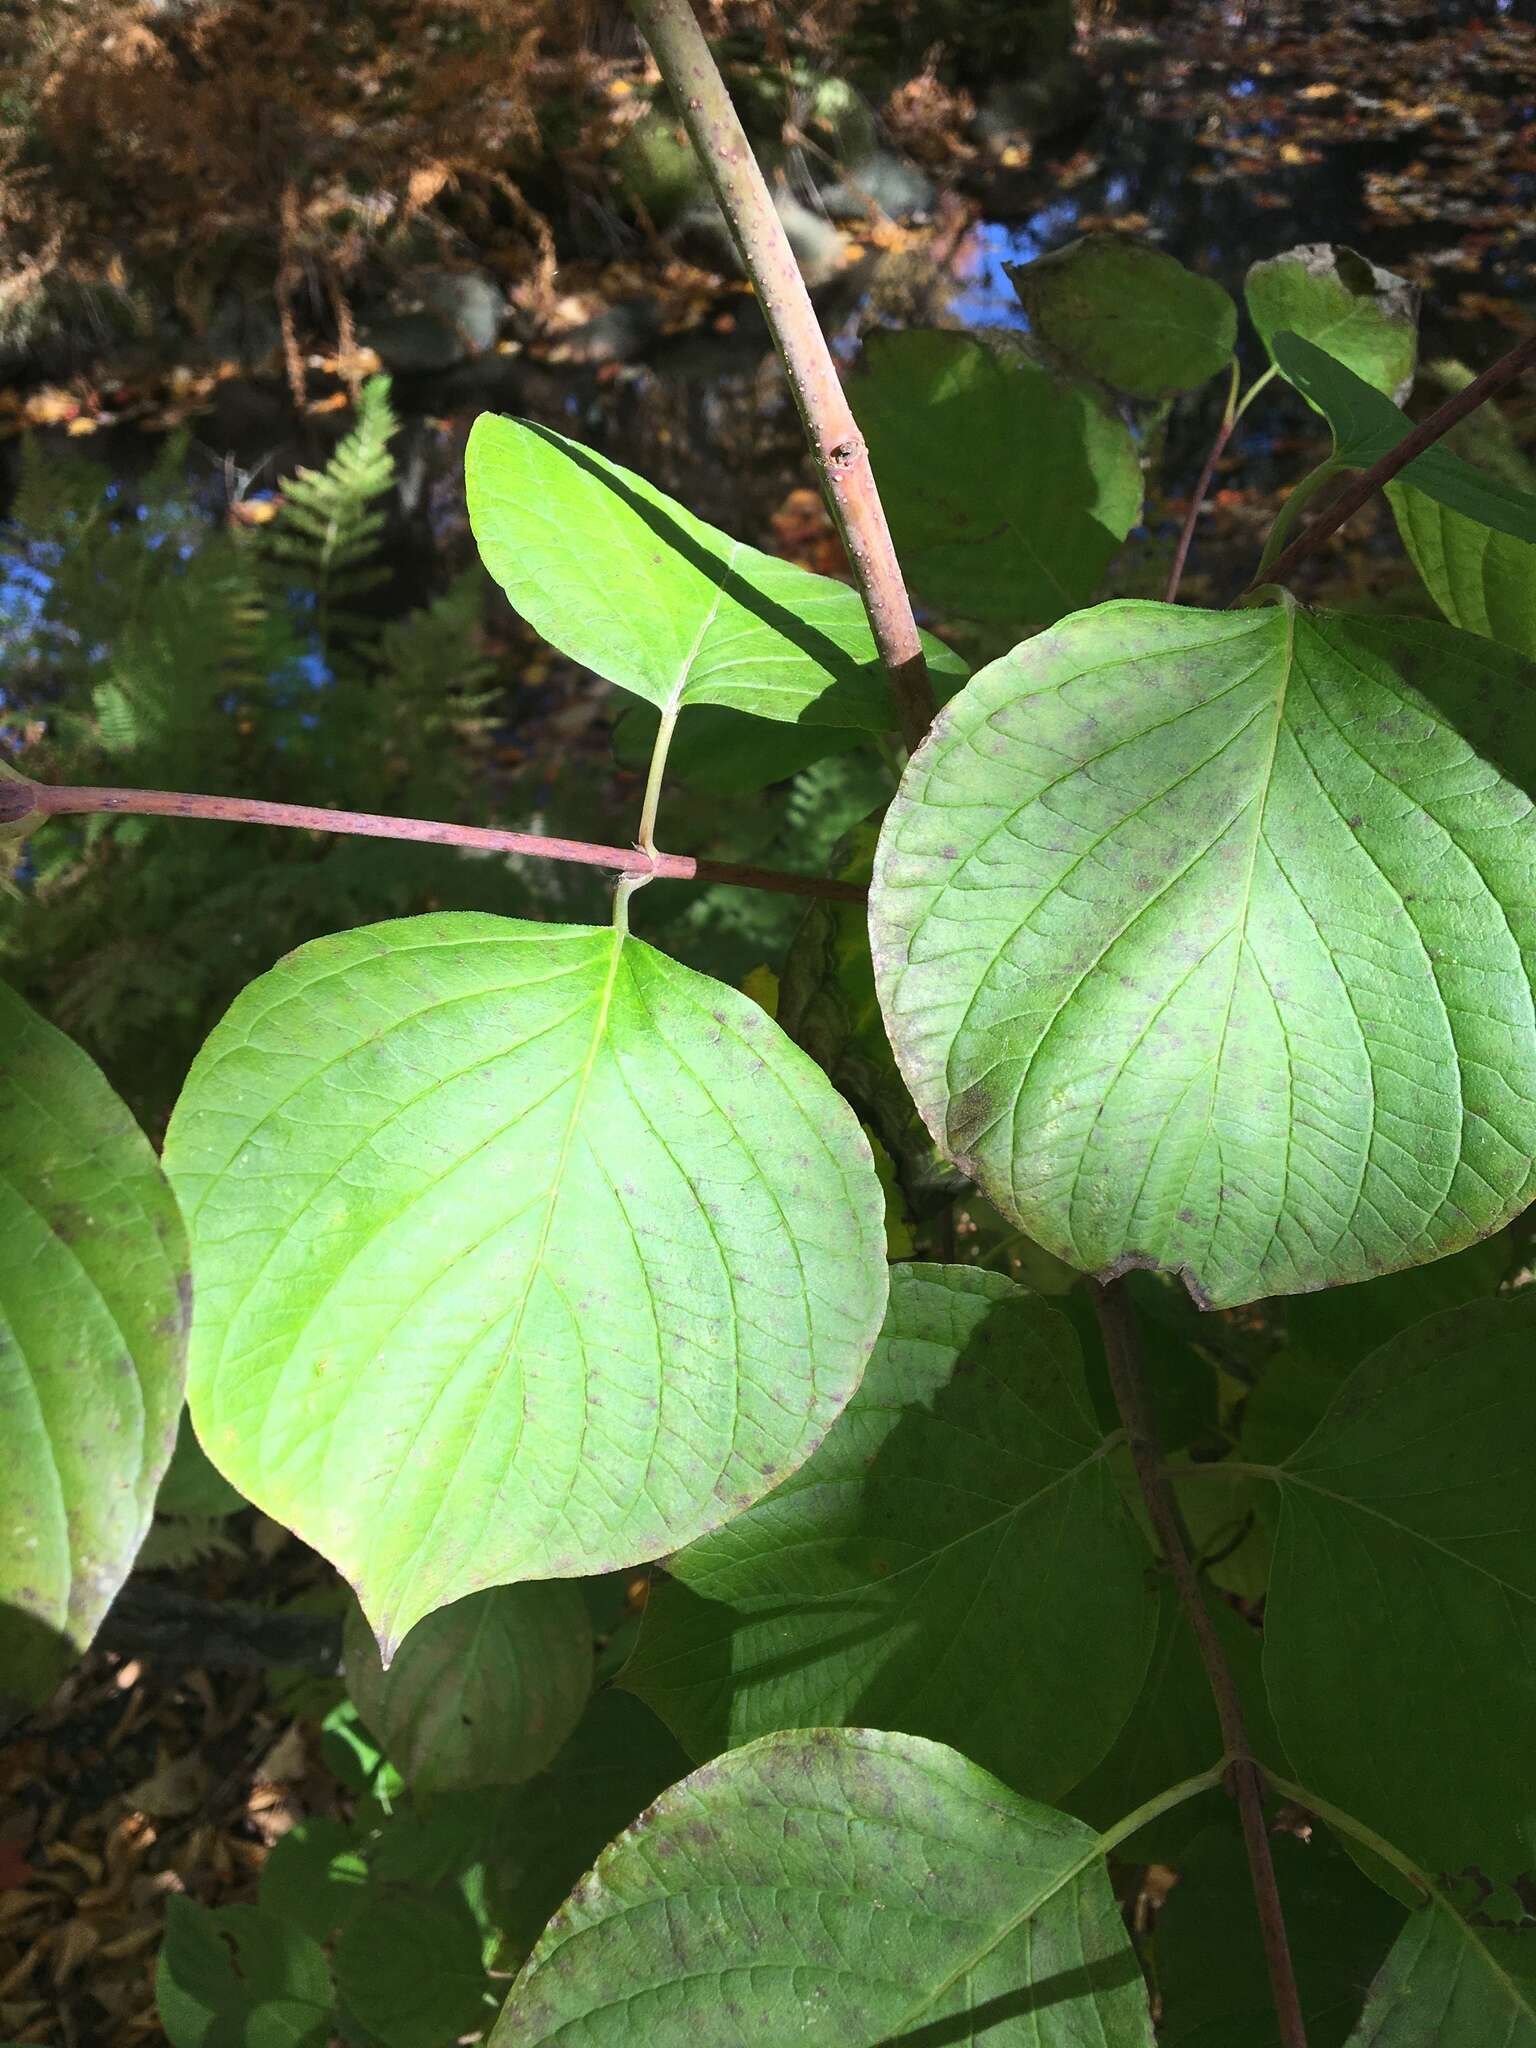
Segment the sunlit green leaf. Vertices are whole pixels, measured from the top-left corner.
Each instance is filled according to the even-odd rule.
[[[1343,245],[1312,242],[1251,266],[1243,289],[1249,314],[1271,354],[1276,333],[1288,331],[1318,346],[1392,400],[1402,402],[1411,390],[1417,360],[1419,289]]]
[[[344,1655],[348,1689],[363,1719],[416,1794],[521,1782],[546,1766],[576,1726],[592,1688],[593,1637],[581,1591],[567,1580],[490,1587],[429,1615],[410,1629],[387,1672],[381,1666],[377,1644],[359,1607],[348,1615]]]
[[[908,2048],[983,2037],[991,2048],[1152,2048],[1146,1993],[1091,1829],[1012,1793],[950,1749],[906,1736],[865,1730],[810,1730],[768,1737],[706,1766],[668,1792],[603,1856],[547,1928],[491,2036],[496,2048],[683,2040],[708,2048],[789,2041],[866,2048],[898,2038]]]
[[[1006,266],[1040,346],[1065,367],[1136,397],[1151,399],[1196,388],[1229,364],[1236,339],[1237,310],[1228,293],[1212,280],[1198,276],[1163,251],[1113,233],[1093,233],[1025,266]]]
[[[1315,1433],[1275,1473],[1282,1503],[1265,1625],[1264,1675],[1283,1742],[1300,1781],[1350,1811],[1430,1873],[1483,1872],[1494,1916],[1517,1909],[1511,1887],[1536,1869],[1536,1515],[1536,1295],[1519,1293],[1447,1312],[1388,1342],[1349,1377]]]
[[[1091,390],[1062,382],[1024,353],[950,331],[876,333],[867,345],[849,393],[869,447],[904,573],[929,604],[964,617],[1041,626],[1083,603],[1140,514],[1143,491],[1139,459],[1128,429]]]
[[[752,1001],[615,932],[446,913],[363,929],[306,945],[244,991],[196,1061],[167,1138],[167,1164],[191,1220],[199,1300],[192,1341],[192,1405],[204,1446],[240,1489],[338,1564],[388,1652],[421,1616],[487,1585],[604,1571],[657,1556],[741,1511],[808,1456],[854,1389],[884,1313],[883,1196],[858,1123],[821,1074]]]
[[[476,421],[466,452],[466,487],[471,523],[485,566],[528,622],[561,652],[661,708],[711,703],[773,719],[882,731],[895,724],[891,697],[859,595],[853,588],[730,538],[639,477],[591,450],[532,423],[485,414]],[[966,666],[930,636],[925,645],[935,678],[953,688]]]
[[[1145,1675],[1156,1613],[1144,1587],[1150,1556],[1125,1510],[1085,1391],[1077,1342],[1062,1316],[1000,1275],[965,1266],[897,1265],[886,1323],[858,1393],[824,1445],[790,1481],[726,1528],[679,1553],[651,1597],[639,1648],[623,1679],[659,1710],[694,1756],[707,1756],[774,1729],[843,1723],[897,1728],[951,1742],[1020,1791],[1055,1798],[1097,1764],[1122,1725]]]
[[[331,2035],[333,2007],[330,1973],[323,1950],[305,1932],[248,1904],[209,1909],[187,1898],[172,1896],[167,1903],[166,1930],[157,1965],[155,1985],[159,2017],[171,2048],[324,2048]]]
[[[4,1444],[5,1477],[0,1509],[0,1726],[43,1700],[93,1635],[124,1581],[149,1526],[155,1495],[171,1458],[181,1406],[189,1290],[186,1237],[177,1207],[147,1139],[89,1057],[0,984],[0,1443]]]
[[[897,1058],[935,1139],[1034,1240],[1083,1269],[1106,1274],[1144,1264],[1182,1271],[1198,1296],[1218,1306],[1351,1281],[1441,1256],[1503,1225],[1536,1192],[1536,825],[1525,789],[1536,782],[1530,667],[1511,653],[1440,625],[1276,607],[1221,613],[1127,601],[1077,615],[983,670],[945,712],[911,762],[882,832],[870,904],[877,984]]]
[[[1334,462],[1340,467],[1366,469],[1398,445],[1414,424],[1390,400],[1320,348],[1292,333],[1279,333],[1273,338],[1273,356],[1288,379],[1328,418],[1335,440]],[[1401,483],[1425,494],[1450,511],[1527,542],[1536,542],[1536,496],[1505,479],[1473,467],[1438,442],[1411,460],[1398,475]]]

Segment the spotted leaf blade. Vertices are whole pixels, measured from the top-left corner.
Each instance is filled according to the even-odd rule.
[[[987,667],[946,710],[908,767],[877,849],[870,913],[878,992],[898,1061],[934,1137],[1035,1240],[1078,1267],[1107,1276],[1140,1265],[1181,1271],[1197,1298],[1216,1307],[1363,1279],[1442,1256],[1502,1226],[1536,1193],[1536,827],[1527,790],[1536,785],[1529,663],[1487,642],[1427,623],[1307,612],[1291,603],[1225,614],[1125,601],[1077,615]]]
[[[550,1923],[514,1988],[491,2039],[492,2048],[687,2041],[699,2048],[754,2048],[790,2041],[828,2048],[986,2040],[990,2048],[1152,2048],[1146,1992],[1091,1829],[1012,1793],[950,1749],[907,1736],[859,1729],[801,1731],[768,1737],[708,1765],[672,1788],[608,1849]]]

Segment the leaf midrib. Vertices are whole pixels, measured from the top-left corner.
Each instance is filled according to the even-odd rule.
[[[475,1421],[471,1426],[455,1470],[470,1456],[478,1429],[499,1384],[515,1354],[536,1281],[541,1274],[566,1177],[566,1170],[599,1053],[606,1037],[609,1015],[627,934],[614,927],[609,966],[599,998],[591,1037],[577,1080],[577,1084],[545,1202],[545,1211],[537,1240],[528,1264],[512,1327],[498,1361],[486,1380]],[[522,1431],[521,1415],[506,1452],[508,1466],[515,1462]]]

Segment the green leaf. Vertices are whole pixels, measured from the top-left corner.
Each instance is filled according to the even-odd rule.
[[[1386,1344],[1350,1376],[1314,1434],[1274,1474],[1282,1502],[1265,1624],[1264,1674],[1281,1737],[1302,1783],[1350,1810],[1430,1873],[1480,1871],[1498,1892],[1536,1871],[1536,1756],[1530,1737],[1536,1705],[1536,1417],[1531,1384],[1536,1295],[1520,1293],[1447,1311]]]
[[[702,1768],[666,1794],[606,1852],[544,1932],[490,2039],[501,2048],[688,2040],[703,2048],[731,2048],[751,2040],[868,2048],[897,2036],[906,2048],[985,2036],[989,2048],[1062,2048],[1091,2039],[1098,2048],[1152,2048],[1146,1993],[1104,1870],[1099,1839],[1079,1822],[1015,1795],[949,1749],[899,1734],[813,1730],[768,1737]]]
[[[1396,481],[1385,488],[1407,554],[1439,609],[1452,624],[1510,646],[1529,656],[1536,656],[1536,544],[1452,510],[1423,490]]]
[[[325,1715],[321,1725],[320,1749],[322,1762],[346,1789],[358,1795],[371,1795],[387,1807],[404,1789],[404,1782],[361,1721],[353,1702],[344,1698]]]
[[[1147,1588],[1147,1598],[1156,1615],[1156,1635],[1143,1686],[1107,1756],[1063,1801],[1069,1810],[1095,1827],[1107,1828],[1154,1797],[1162,1788],[1198,1774],[1223,1752],[1222,1738],[1209,1685],[1195,1641],[1173,1588],[1164,1580]],[[1207,1607],[1236,1680],[1255,1753],[1265,1762],[1278,1761],[1279,1751],[1262,1686],[1260,1635],[1215,1597]],[[1209,1801],[1227,1796],[1219,1791],[1161,1814],[1119,1844],[1115,1853],[1126,1861],[1176,1863],[1188,1841],[1209,1822]]]
[[[335,1952],[336,1986],[345,2011],[385,2048],[444,2048],[487,2022],[495,2002],[482,1959],[480,1931],[468,1904],[457,1894],[374,1887],[341,1932]]]
[[[869,743],[868,733],[821,725],[789,725],[712,703],[687,706],[680,714],[667,756],[667,783],[680,782],[705,794],[733,797],[752,794],[795,775],[812,764]],[[614,729],[614,755],[621,765],[643,773],[650,763],[659,725],[659,714],[654,705],[637,701],[622,713]]]
[[[1337,467],[1366,469],[1398,445],[1414,424],[1390,400],[1331,356],[1295,334],[1278,333],[1272,343],[1275,360],[1289,381],[1328,418],[1336,442],[1333,461]],[[1437,442],[1399,471],[1399,483],[1414,487],[1451,511],[1528,542],[1536,542],[1536,496],[1503,479],[1475,468]]]
[[[1312,242],[1251,266],[1243,287],[1249,314],[1273,359],[1275,334],[1286,330],[1319,347],[1393,401],[1402,402],[1411,391],[1417,360],[1420,289],[1343,245]]]
[[[161,2022],[171,2048],[325,2048],[331,2032],[333,2004],[329,1969],[322,1949],[302,1931],[253,1906],[239,1905],[210,1909],[175,1895],[167,1901],[166,1930],[156,1969],[156,1997]]]
[[[1231,1815],[1206,1829],[1188,1846],[1179,1862],[1179,1880],[1157,1917],[1157,1972],[1164,2016],[1158,2048],[1279,2048],[1280,2042],[1242,1834]],[[1270,1849],[1306,2026],[1307,2048],[1341,2048],[1360,2009],[1364,1990],[1403,1924],[1403,1911],[1365,1878],[1328,1831],[1316,1827],[1309,1842],[1276,1830]]]
[[[0,1727],[45,1700],[72,1659],[86,1648],[127,1575],[148,1529],[157,1490],[171,1458],[182,1400],[189,1290],[187,1240],[176,1204],[146,1137],[88,1056],[0,984],[0,1434],[6,1463],[5,1542],[0,1549]]]
[[[1403,1930],[1369,1990],[1359,2026],[1349,2037],[1348,2048],[1463,2048],[1536,2048],[1536,1965],[1528,1929],[1515,1933],[1473,1929],[1438,1902],[1421,1907]]]
[[[155,1499],[157,1513],[188,1518],[215,1519],[234,1514],[248,1505],[241,1496],[220,1474],[200,1447],[187,1410],[182,1410],[173,1454]]]
[[[428,1615],[410,1630],[386,1673],[362,1610],[354,1605],[346,1625],[344,1657],[349,1694],[390,1759],[416,1794],[521,1782],[547,1766],[579,1721],[592,1686],[593,1638],[581,1591],[568,1581],[549,1581],[487,1588]]]
[[[1315,1428],[1348,1372],[1390,1337],[1444,1309],[1493,1296],[1510,1271],[1513,1255],[1510,1232],[1503,1230],[1449,1257],[1351,1287],[1295,1297],[1286,1305],[1287,1345],[1265,1365],[1261,1379],[1244,1406],[1238,1456],[1265,1463],[1283,1459]]]
[[[871,1127],[893,1163],[902,1194],[915,1217],[922,1218],[949,1204],[969,1183],[938,1152],[895,1065],[876,995],[864,907],[819,901],[812,904],[791,941],[779,983],[776,1018],[791,1039],[806,1051]],[[841,878],[867,884],[877,836],[875,825],[861,825],[850,837],[849,859],[837,869]]]
[[[594,1573],[653,1558],[737,1514],[809,1455],[856,1386],[885,1308],[884,1201],[863,1132],[822,1075],[753,1001],[608,928],[550,927],[463,912],[387,923],[307,944],[243,991],[194,1064],[167,1137],[167,1164],[191,1220],[199,1299],[192,1340],[191,1401],[203,1444],[241,1491],[322,1551],[354,1585],[387,1657],[422,1616],[491,1584]]]
[[[360,1909],[368,1876],[367,1864],[354,1832],[342,1822],[316,1815],[300,1822],[273,1845],[261,1869],[259,1900],[262,1913],[297,1928],[316,1942],[325,1943]]]
[[[903,569],[913,588],[933,607],[968,618],[1045,626],[1085,601],[1139,516],[1142,502],[1141,465],[1127,426],[1087,387],[1063,383],[1023,353],[951,331],[876,333],[866,346],[849,394],[867,441]]]
[[[486,568],[533,628],[568,657],[664,709],[705,702],[784,721],[885,731],[894,725],[890,694],[859,595],[847,586],[733,540],[636,475],[548,429],[487,414],[475,421],[466,453],[466,486],[471,525]],[[964,678],[964,663],[927,635],[924,644],[937,685]]]
[[[611,1689],[598,1694],[573,1737],[548,1771],[500,1798],[500,1819],[487,1869],[492,1914],[512,1961],[519,1963],[531,1952],[543,1927],[577,1879],[665,1788],[686,1775],[689,1760],[657,1717],[635,1695]]]
[[[1086,236],[1024,267],[1006,266],[1041,349],[1071,372],[1083,374],[1136,398],[1153,399],[1196,388],[1229,364],[1237,337],[1237,310],[1229,294],[1212,280],[1194,274],[1165,252],[1109,232]]]
[[[1033,1796],[1054,1797],[1094,1767],[1120,1728],[1145,1675],[1155,1617],[1144,1586],[1149,1554],[1122,1503],[1085,1390],[1077,1341],[1064,1318],[1002,1276],[962,1266],[897,1265],[885,1327],[858,1392],[827,1441],[798,1473],[752,1510],[670,1560],[671,1580],[655,1587],[625,1683],[653,1705],[697,1758],[783,1727],[874,1724],[963,1745],[972,1760]]]
[[[934,1138],[1032,1238],[1075,1266],[1105,1275],[1144,1265],[1182,1271],[1195,1297],[1216,1306],[1352,1281],[1442,1256],[1505,1224],[1536,1192],[1536,1027],[1530,978],[1536,946],[1536,833],[1525,788],[1536,785],[1529,665],[1488,643],[1429,623],[1310,612],[1286,604],[1225,614],[1125,601],[1075,616],[984,669],[944,713],[909,765],[882,832],[869,908],[878,990],[897,1059]]]

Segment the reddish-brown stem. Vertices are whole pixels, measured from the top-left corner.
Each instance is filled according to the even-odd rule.
[[[1283,582],[1306,556],[1311,553],[1400,471],[1490,398],[1536,364],[1536,335],[1534,331],[1459,392],[1452,395],[1374,464],[1363,471],[1279,553],[1263,572],[1264,584]]]
[[[1215,1704],[1227,1762],[1227,1780],[1239,1809],[1282,2048],[1306,2048],[1306,2035],[1263,1808],[1264,1775],[1251,1747],[1235,1679],[1201,1592],[1147,1400],[1140,1342],[1134,1311],[1122,1280],[1093,1286],[1095,1306],[1105,1344],[1110,1384],[1123,1426],[1147,1514],[1196,1642]]]
[[[1209,491],[1216,468],[1236,425],[1237,371],[1234,363],[1231,387],[1223,416],[1196,485],[1180,532],[1165,591],[1165,602],[1172,603],[1176,601],[1199,517]]]
[[[728,223],[780,357],[867,612],[876,645],[887,673],[900,729],[908,748],[917,746],[932,720],[935,706],[923,649],[863,439],[848,403],[828,344],[769,191],[689,0],[631,0],[631,5]]]
[[[0,823],[15,822],[39,814],[131,814],[269,826],[442,845],[585,865],[649,879],[696,880],[857,903],[867,895],[859,885],[807,875],[499,829],[251,799],[174,792],[75,786],[49,786],[10,778],[0,781]]]

